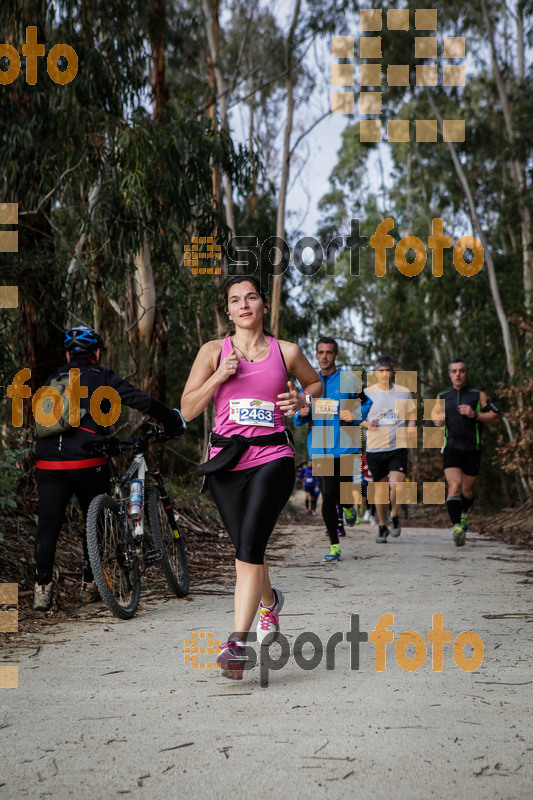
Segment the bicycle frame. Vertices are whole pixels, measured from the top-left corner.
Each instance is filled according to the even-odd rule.
[[[140,579],[148,567],[158,562],[170,589],[178,597],[186,597],[189,587],[189,576],[185,543],[178,530],[178,516],[174,513],[170,498],[165,488],[160,470],[154,457],[154,468],[149,470],[145,456],[150,438],[166,442],[165,433],[155,429],[142,436],[120,442],[116,437],[106,437],[94,442],[90,449],[106,455],[113,487],[113,496],[106,494],[97,495],[90,504],[87,520],[87,540],[90,559],[100,595],[110,611],[119,618],[129,619],[137,612],[140,593]],[[130,491],[129,482],[136,476],[143,482],[143,495],[138,519],[132,519],[129,512]],[[124,474],[120,475],[112,455],[133,447],[133,458]]]
[[[135,476],[143,481],[143,492],[146,497],[147,484],[146,479],[147,476],[154,478],[158,486],[167,516],[171,523],[174,535],[176,539],[180,538],[175,515],[172,509],[171,501],[168,493],[164,485],[159,467],[153,470],[149,470],[143,453],[139,453],[134,458],[130,466],[122,478],[119,480],[113,463],[110,458],[112,477],[116,482],[117,487],[120,493],[120,499],[126,508],[127,497],[125,495],[125,491],[131,481]],[[144,536],[145,497],[143,498],[142,508],[138,520],[133,520],[127,515],[128,519],[132,524],[134,538],[140,538]]]
[[[135,455],[132,463],[123,477],[118,483],[118,488],[121,495],[121,501],[125,503],[126,499],[124,492],[125,487],[129,486],[129,482],[136,476],[143,481],[143,494],[141,512],[137,520],[132,520],[127,512],[127,520],[132,524],[134,539],[141,539],[144,535],[144,518],[145,506],[146,484],[146,475],[149,473],[144,455],[142,452]]]

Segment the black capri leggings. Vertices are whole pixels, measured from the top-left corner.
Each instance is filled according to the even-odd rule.
[[[214,473],[208,477],[208,488],[219,511],[222,521],[228,532],[236,550],[236,558],[244,562],[255,564],[263,564],[266,547],[280,513],[290,497],[294,486],[295,472],[294,459],[285,457],[248,469]]]

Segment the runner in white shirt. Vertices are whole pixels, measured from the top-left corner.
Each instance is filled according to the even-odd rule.
[[[361,424],[361,428],[368,430],[366,458],[374,483],[390,481],[390,494],[392,529],[390,533],[387,523],[388,504],[376,504],[379,527],[377,543],[385,543],[389,534],[396,538],[401,532],[396,499],[396,484],[406,479],[408,453],[405,427],[416,427],[416,405],[409,390],[394,383],[394,363],[390,357],[382,357],[377,360],[375,369],[376,383],[365,389],[366,394],[372,402],[367,418]]]

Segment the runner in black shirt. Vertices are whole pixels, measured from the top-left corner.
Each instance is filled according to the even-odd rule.
[[[449,374],[452,386],[439,393],[440,407],[436,404],[432,417],[436,426],[445,426],[445,436],[443,452],[443,464],[445,476],[448,485],[447,508],[453,527],[452,533],[456,546],[464,546],[468,527],[468,512],[475,499],[475,486],[480,467],[481,455],[481,440],[484,424],[492,425],[498,422],[497,408],[488,401],[484,391],[467,383],[468,365],[462,358],[449,363]]]

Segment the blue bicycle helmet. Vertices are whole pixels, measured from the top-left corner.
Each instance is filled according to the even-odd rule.
[[[105,351],[105,346],[102,337],[93,329],[87,326],[81,325],[66,331],[64,342],[65,349],[75,355],[87,355],[93,353],[98,349]]]

